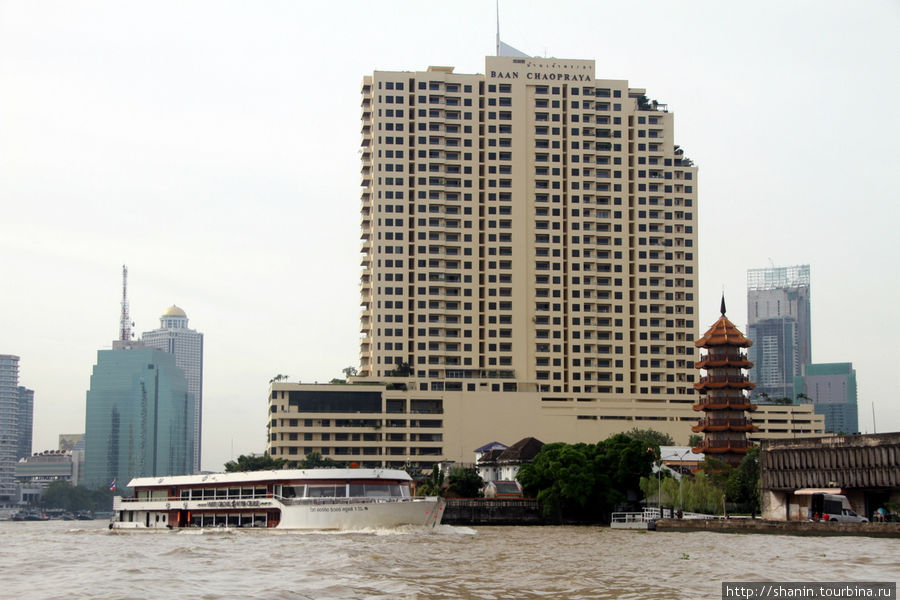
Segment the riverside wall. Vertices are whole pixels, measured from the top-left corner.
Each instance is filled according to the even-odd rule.
[[[839,536],[900,537],[900,522],[872,523],[777,521],[757,519],[718,519],[704,520],[682,519],[661,519],[656,522],[655,530],[659,532],[689,532],[704,531],[726,533],[756,533],[813,536]]]
[[[536,499],[513,499],[497,498],[471,499],[447,498],[442,523],[450,525],[539,525],[544,523],[539,504]]]

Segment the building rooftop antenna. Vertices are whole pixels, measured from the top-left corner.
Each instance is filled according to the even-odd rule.
[[[500,32],[499,9],[499,0],[496,0],[496,56],[500,56]]]
[[[133,336],[131,327],[135,324],[130,320],[129,311],[129,306],[127,298],[127,266],[123,264],[122,271],[122,292],[119,341],[125,342],[129,342]]]

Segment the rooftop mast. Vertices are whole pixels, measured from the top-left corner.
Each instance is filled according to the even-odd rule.
[[[124,342],[129,342],[133,336],[131,329],[133,322],[131,322],[129,314],[129,306],[127,298],[127,266],[123,264],[122,271],[123,275],[121,308],[120,323],[120,330],[119,341]]]
[[[500,56],[500,33],[499,10],[499,0],[496,0],[496,56]]]

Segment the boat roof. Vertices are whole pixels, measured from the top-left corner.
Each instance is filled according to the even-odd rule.
[[[380,479],[410,481],[411,477],[406,471],[393,469],[338,468],[334,469],[289,469],[220,473],[213,473],[189,475],[133,478],[128,484],[130,488],[181,485],[198,485],[220,483],[261,483],[290,480]]]

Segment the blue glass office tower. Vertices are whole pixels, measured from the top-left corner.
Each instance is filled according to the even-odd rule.
[[[191,474],[193,465],[194,397],[188,390],[188,383],[184,372],[175,365],[175,355],[153,348],[147,348],[138,343],[117,344],[115,349],[98,351],[98,358],[93,370],[86,408],[84,485],[91,489],[106,487],[115,481],[119,491],[134,477]]]
[[[794,388],[798,393],[803,392],[814,405],[815,413],[825,415],[825,432],[850,434],[859,433],[856,372],[851,363],[820,363],[804,365],[802,376],[794,378]]]

